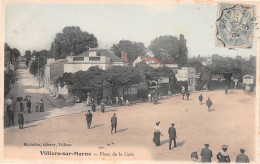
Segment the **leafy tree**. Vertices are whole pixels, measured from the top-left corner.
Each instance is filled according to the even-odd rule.
[[[169,60],[173,59],[176,61],[177,61],[179,67],[185,66],[187,62],[187,58],[188,54],[186,44],[186,39],[183,37],[185,36],[181,34],[179,40],[177,37],[168,35],[158,37],[153,40],[152,41],[149,47],[149,48],[153,53],[156,59],[161,60]]]
[[[32,55],[30,50],[26,50],[25,53],[24,57],[25,57],[26,60],[25,63],[27,66],[28,68],[28,65],[31,59]]]
[[[36,57],[36,60],[33,62],[32,63],[29,69],[29,72],[34,75],[36,75],[38,72],[38,67],[40,70],[40,72],[39,72],[42,76],[43,74],[44,65],[47,63],[47,58],[49,57],[48,55],[48,51],[46,50],[42,50],[40,51],[33,51],[32,56]],[[38,65],[38,60],[39,62],[39,68]]]
[[[97,38],[92,34],[90,34],[81,30],[80,27],[76,26],[68,26],[63,29],[62,33],[57,33],[53,43],[51,45],[50,53],[52,57],[57,58],[55,59],[64,58],[72,53],[73,55],[77,55],[87,50],[89,50],[89,48],[94,48],[98,47],[98,45]]]
[[[147,50],[144,45],[144,44],[140,42],[136,42],[128,40],[120,40],[118,44],[114,44],[111,48],[111,52],[112,51],[119,57],[121,57],[122,52],[128,53],[127,54],[127,58],[129,65],[133,65],[131,64],[136,60],[138,56],[145,56],[147,51]]]

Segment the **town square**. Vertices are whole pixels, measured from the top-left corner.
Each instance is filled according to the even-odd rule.
[[[251,4],[246,5],[218,3],[210,5],[170,5],[157,9],[149,5],[75,5],[70,6],[62,4],[6,4],[6,37],[4,45],[4,81],[3,124],[3,156],[6,161],[11,160],[32,161],[41,160],[50,162],[66,160],[93,161],[135,161],[194,162],[244,163],[257,162],[257,113],[258,106],[257,95],[257,49],[254,45],[256,24],[254,19],[255,5]],[[25,25],[32,31],[24,31],[18,28],[18,25],[27,21],[34,10],[43,13],[36,16],[31,26]],[[43,33],[34,31],[38,20]],[[18,18],[12,13],[16,8],[22,14]],[[243,14],[236,20],[234,13]],[[206,20],[194,23],[197,18]],[[229,28],[227,20],[234,24]],[[20,41],[23,36],[26,41]],[[179,19],[184,12],[183,19]],[[81,15],[75,19],[74,15]],[[108,22],[108,17],[113,20]],[[193,22],[193,25],[185,21]],[[206,13],[209,17],[205,18]],[[102,27],[106,24],[107,28]]]

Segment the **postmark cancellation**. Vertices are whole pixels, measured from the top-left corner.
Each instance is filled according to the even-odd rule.
[[[222,47],[235,48],[252,48],[252,43],[254,31],[255,11],[255,6],[251,5],[233,4],[219,3],[218,10],[218,17],[216,23],[216,46]]]

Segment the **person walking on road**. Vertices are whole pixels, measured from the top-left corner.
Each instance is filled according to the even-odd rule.
[[[176,148],[177,147],[176,142],[176,137],[177,139],[176,133],[176,129],[174,127],[175,124],[173,123],[172,122],[171,127],[170,126],[168,130],[169,138],[169,150],[171,150],[172,139],[174,142],[174,148]]]
[[[185,91],[183,92],[182,93],[182,100],[184,100],[185,95]]]
[[[35,107],[35,111],[38,112],[39,110],[39,104],[40,103],[36,102]]]
[[[163,136],[162,130],[161,132],[159,125],[161,123],[159,122],[160,121],[156,122],[156,126],[154,128],[154,135],[153,142],[154,142],[156,146],[160,146],[160,136]]]
[[[87,114],[85,114],[87,122],[88,130],[90,128],[93,116],[92,113],[91,114],[89,109]]]
[[[227,96],[228,91],[228,87],[226,85],[225,89],[225,93]]]
[[[40,112],[44,112],[44,104],[42,98],[40,101]]]
[[[212,105],[212,102],[209,97],[208,100],[206,102],[207,108],[208,106],[208,110],[210,113],[210,109]]]
[[[188,91],[186,92],[187,100],[189,100],[190,92]]]
[[[93,101],[92,106],[92,112],[95,112],[96,110],[96,105]]]
[[[18,119],[19,129],[23,129],[24,119],[23,113],[19,112],[21,113],[18,113]]]
[[[209,148],[209,144],[204,144],[205,146],[206,147],[202,149],[200,155],[202,156],[201,161],[202,163],[211,162],[211,159],[213,156],[212,152]]]
[[[227,145],[222,145],[222,150],[224,151],[222,151],[217,154],[217,158],[219,163],[230,163],[230,159],[228,154],[227,151]]]
[[[101,112],[104,113],[105,111],[105,104],[103,103],[101,103]]]
[[[27,101],[28,113],[31,113],[31,102],[29,98]]]
[[[24,108],[24,104],[23,100],[21,101],[20,102],[20,112],[23,112]]]
[[[115,133],[117,133],[116,128],[117,130],[117,120],[116,113],[114,113],[114,114],[111,118],[111,135],[114,129],[115,129]]]
[[[246,149],[241,148],[240,151],[240,153],[241,154],[237,155],[236,159],[236,163],[250,163],[248,156],[244,154],[245,150]]]
[[[9,120],[9,126],[11,126],[11,122],[13,126],[14,124],[14,112],[11,106],[12,105],[7,105],[7,112]]]
[[[202,104],[203,98],[202,94],[200,94],[199,98],[200,104]]]

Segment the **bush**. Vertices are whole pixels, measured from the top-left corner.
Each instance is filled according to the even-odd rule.
[[[173,86],[173,88],[172,89],[174,94],[177,93],[181,93],[182,91],[182,86],[184,86],[187,91],[188,86],[188,82],[186,81],[177,81]]]

